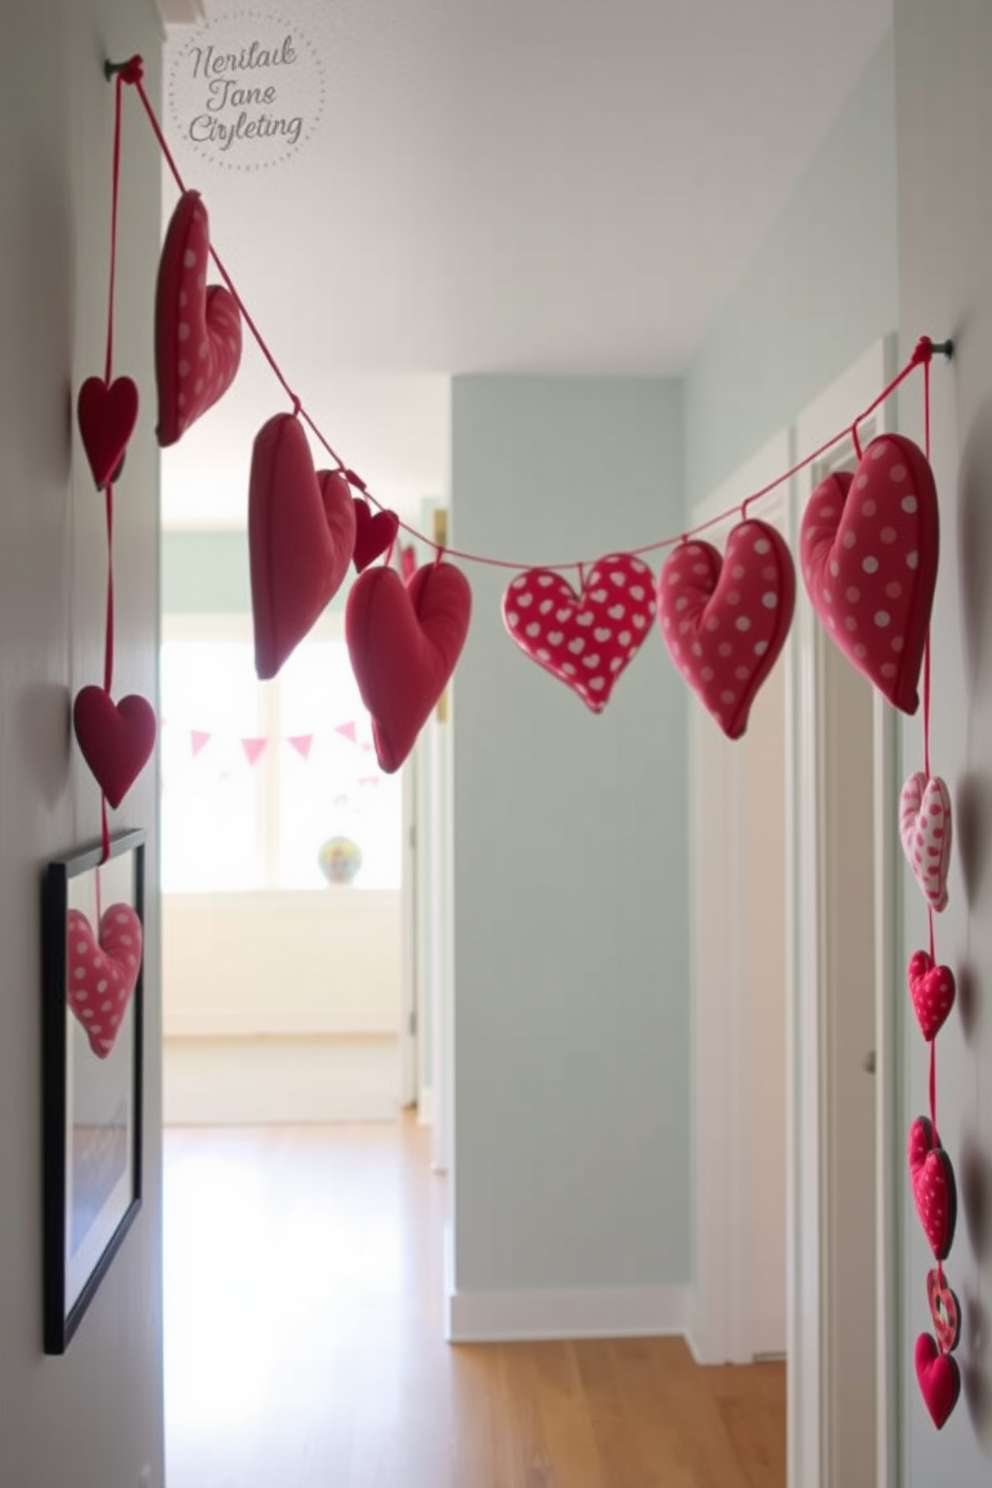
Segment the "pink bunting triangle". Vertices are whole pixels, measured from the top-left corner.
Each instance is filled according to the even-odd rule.
[[[267,738],[242,738],[241,743],[250,766],[254,766],[263,752],[268,742]]]
[[[294,736],[289,737],[288,741],[293,748],[297,751],[304,760],[308,760],[313,743],[314,738],[313,734],[304,734],[306,735]]]
[[[209,732],[193,729],[191,732],[191,747],[192,757],[196,757],[210,740],[211,736]]]
[[[350,721],[340,726],[336,726],[334,731],[346,738],[353,743],[357,743],[357,730],[355,721]]]

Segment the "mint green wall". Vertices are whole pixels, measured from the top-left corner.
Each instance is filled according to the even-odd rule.
[[[686,485],[689,504],[706,497],[752,453],[789,422],[868,346],[896,327],[898,312],[894,79],[891,34],[880,45],[727,306],[710,331],[690,367],[686,381]]]
[[[686,755],[688,694],[654,628],[600,717],[517,650],[503,629],[500,600],[512,572],[472,566],[473,620],[454,688],[454,1279],[458,1293],[683,1285],[689,1281],[690,1102]],[[452,518],[457,547],[534,564],[628,549],[676,529],[681,507],[681,384],[664,379],[466,377],[453,380]]]

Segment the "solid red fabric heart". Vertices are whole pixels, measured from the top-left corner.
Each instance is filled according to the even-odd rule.
[[[112,809],[119,805],[151,755],[156,740],[157,722],[153,707],[141,695],[127,695],[117,705],[103,688],[92,685],[80,690],[76,697],[73,710],[74,729],[82,753]]]
[[[374,743],[379,764],[386,773],[393,773],[403,763],[453,672],[467,635],[471,609],[471,589],[462,572],[447,562],[422,566],[405,586],[395,569],[380,566],[359,576],[349,592],[345,617],[346,640],[358,689],[372,718]]]
[[[240,363],[242,347],[241,315],[235,298],[226,287],[206,284],[210,248],[208,214],[197,191],[188,191],[181,196],[172,216],[161,254],[156,291],[155,345],[158,394],[158,442],[163,448],[175,443],[192,423],[218,400],[234,380]]]
[[[116,477],[137,420],[139,405],[139,396],[136,384],[128,377],[117,378],[109,385],[100,377],[90,377],[83,382],[77,398],[77,418],[83,445],[97,488],[102,489]]]
[[[599,714],[607,704],[614,685],[648,635],[655,608],[652,572],[642,560],[627,553],[602,557],[589,569],[579,595],[559,573],[541,568],[528,570],[511,581],[504,595],[502,606],[504,624],[513,641],[531,658],[575,691],[593,712]]]
[[[102,917],[97,940],[86,916],[78,910],[70,909],[67,918],[67,1002],[86,1034],[93,1053],[103,1060],[111,1052],[137,982],[142,958],[142,925],[137,913],[126,902],[110,905]]]
[[[362,572],[393,544],[398,531],[399,519],[393,510],[382,510],[373,515],[368,503],[363,497],[355,497],[354,502],[356,525],[353,559],[357,573]]]
[[[774,526],[749,518],[730,531],[724,559],[711,544],[696,539],[677,546],[663,565],[658,582],[658,616],[664,640],[674,663],[728,738],[735,739],[744,734],[755,695],[771,670],[787,638],[795,603],[795,572],[789,548]]]
[[[256,675],[263,680],[275,677],[290,654],[311,629],[341,585],[351,560],[355,538],[355,510],[348,482],[342,474],[329,471],[315,473],[309,444],[300,420],[288,412],[269,419],[255,439],[251,463],[248,528]]]
[[[954,1003],[956,987],[953,972],[948,966],[934,964],[927,951],[918,950],[911,956],[907,970],[907,977],[909,992],[920,1028],[926,1041],[931,1042],[943,1025]]]
[[[907,1147],[913,1197],[927,1240],[936,1259],[942,1261],[947,1257],[953,1242],[957,1210],[956,1182],[950,1158],[944,1149],[937,1145],[930,1119],[920,1116],[911,1123]]]
[[[934,1424],[938,1430],[942,1428],[954,1410],[960,1394],[960,1374],[956,1360],[949,1354],[940,1352],[933,1338],[925,1333],[918,1336],[914,1355],[917,1380],[920,1391]]]
[[[960,1339],[961,1319],[960,1305],[956,1294],[937,1269],[933,1268],[927,1273],[927,1296],[938,1345],[943,1353],[952,1353],[957,1347]]]
[[[917,445],[902,436],[887,433],[870,442],[854,474],[839,472],[827,476],[812,494],[801,522],[800,559],[804,582],[811,604],[841,652],[897,708],[912,715],[919,705],[917,689],[937,576],[939,545],[938,497],[929,463]]]

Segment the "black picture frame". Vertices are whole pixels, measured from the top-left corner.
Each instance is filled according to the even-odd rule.
[[[45,1354],[63,1355],[140,1210],[142,1191],[144,912],[145,831],[128,830],[113,835],[106,860],[102,843],[48,861],[42,878],[43,1277],[43,1333]],[[99,1009],[111,1007],[104,961],[99,957],[103,941],[113,948],[122,983],[128,983],[133,924],[126,915],[110,916],[127,904],[142,924],[137,969],[130,998],[118,985],[110,1018]],[[71,997],[70,974],[81,979]]]

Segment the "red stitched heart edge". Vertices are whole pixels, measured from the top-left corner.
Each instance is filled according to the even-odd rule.
[[[935,1143],[932,1124],[926,1116],[920,1116],[911,1124],[908,1142],[911,1185],[915,1204],[922,1224],[923,1218],[917,1202],[913,1168],[913,1131],[918,1125],[923,1133],[926,1151],[924,1160],[931,1155],[936,1155],[944,1175],[947,1198],[947,1219],[945,1236],[942,1244],[936,1247],[926,1236],[936,1260],[943,1262],[947,1258],[953,1245],[957,1215],[957,1199],[956,1184],[953,1166],[947,1151]]]
[[[940,1352],[934,1339],[927,1332],[918,1336],[914,1352],[914,1362],[919,1389],[935,1426],[939,1431],[945,1425],[956,1406],[960,1395],[961,1381],[957,1362],[951,1355]]]
[[[959,1346],[961,1329],[961,1307],[957,1295],[942,1276],[938,1268],[931,1268],[927,1274],[927,1298],[937,1342],[943,1353],[951,1353]]]

